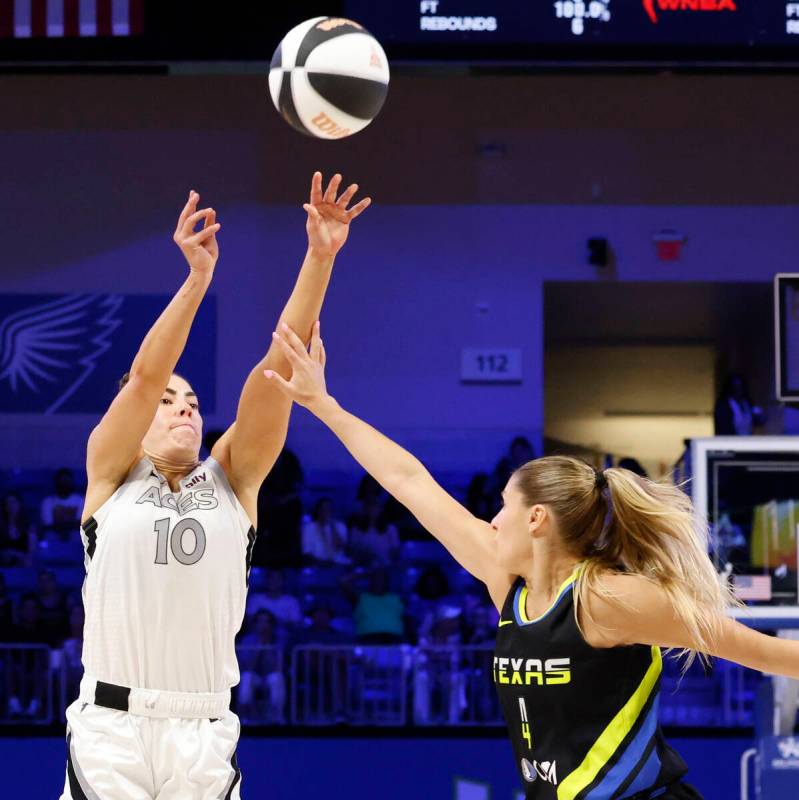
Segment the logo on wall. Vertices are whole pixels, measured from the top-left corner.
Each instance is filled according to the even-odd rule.
[[[94,371],[97,361],[111,347],[111,335],[120,323],[118,313],[124,299],[118,296],[90,295],[64,295],[53,301],[35,303],[7,316],[0,321],[0,385],[14,396],[31,393],[44,401],[44,413],[54,413],[72,396]]]
[[[783,759],[799,759],[799,739],[792,737],[790,737],[785,739],[778,741],[777,746],[779,750],[780,754]]]
[[[0,294],[0,414],[96,414],[104,412],[113,398],[119,378],[128,370],[148,329],[161,313],[171,298],[166,295],[56,294]],[[195,318],[190,337],[177,368],[190,380],[206,412],[215,412],[216,360],[216,297],[207,296]]]
[[[690,11],[699,12],[708,12],[737,11],[736,0],[642,0],[644,9],[652,22],[657,25],[659,19],[658,12]]]

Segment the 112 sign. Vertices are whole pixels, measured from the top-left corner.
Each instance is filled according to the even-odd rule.
[[[522,383],[522,351],[518,348],[463,348],[461,352],[461,381],[465,383]]]

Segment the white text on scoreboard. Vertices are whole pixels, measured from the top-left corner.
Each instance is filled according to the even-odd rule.
[[[799,35],[799,2],[786,2],[786,33],[790,35]]]
[[[570,20],[571,26],[571,31],[574,36],[581,36],[585,31],[585,21],[594,21],[607,23],[611,21],[610,0],[558,0],[554,5],[556,18]]]
[[[458,32],[495,33],[498,29],[498,21],[496,16],[480,16],[446,15],[445,10],[446,3],[442,0],[420,0],[420,14],[419,27],[421,31],[442,32]]]

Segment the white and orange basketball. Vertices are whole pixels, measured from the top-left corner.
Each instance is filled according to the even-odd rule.
[[[272,100],[283,118],[297,130],[305,134],[326,139],[344,138],[361,130],[371,122],[381,109],[386,98],[389,80],[389,67],[385,53],[379,42],[357,23],[347,19],[331,17],[316,17],[299,24],[288,32],[276,49],[270,67],[269,84]]]

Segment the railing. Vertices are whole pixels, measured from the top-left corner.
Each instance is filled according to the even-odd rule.
[[[308,645],[293,648],[291,667],[291,722],[297,725],[326,725],[346,723],[353,725],[399,726],[407,722],[407,682],[412,665],[413,651],[409,646],[318,646]]]
[[[289,657],[280,647],[238,647],[241,681],[234,691],[232,707],[244,725],[295,725],[318,726],[344,724],[359,726],[491,726],[504,724],[492,679],[492,646],[333,646],[307,645],[294,648]],[[34,724],[45,725],[64,720],[65,708],[76,698],[82,673],[77,652],[52,650],[45,645],[0,644],[0,725]],[[676,662],[667,661],[661,687],[660,719],[663,724],[681,726],[752,726],[758,675],[730,662],[718,661],[709,677],[696,667],[683,677]]]
[[[493,646],[430,646],[417,648],[414,655],[413,702],[413,720],[416,725],[455,725],[459,726],[480,725],[504,725],[498,698],[491,679],[493,662]]]
[[[235,708],[243,724],[285,724],[286,680],[282,648],[272,646],[238,646],[237,651],[241,678],[235,696]]]

